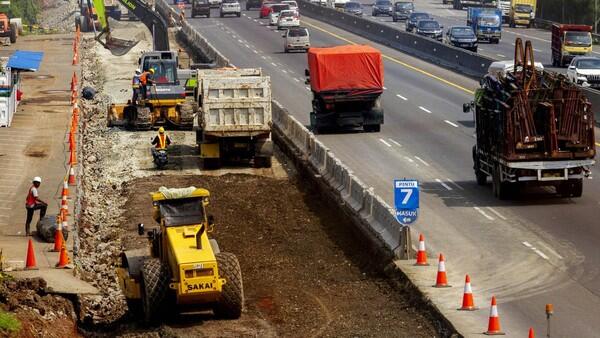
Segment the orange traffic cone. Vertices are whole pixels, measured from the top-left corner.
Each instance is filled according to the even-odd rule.
[[[72,90],[71,95],[71,97],[70,102],[72,106],[77,100],[77,92],[76,90]]]
[[[419,245],[417,253],[417,260],[415,265],[424,266],[428,266],[427,259],[427,254],[425,248],[425,244],[424,235],[420,233],[419,238]]]
[[[30,238],[28,242],[28,247],[27,251],[26,264],[25,269],[30,270],[38,270],[37,266],[34,249],[32,239]]]
[[[63,246],[64,238],[62,232],[62,217],[59,215],[57,218],[57,227],[55,231],[54,244],[53,252],[60,252],[60,251]]]
[[[505,333],[501,331],[500,325],[500,321],[497,308],[497,304],[495,296],[493,296],[491,301],[491,305],[489,318],[488,329],[484,334],[489,335],[504,335]]]
[[[69,260],[69,259],[65,243],[63,241],[63,244],[61,248],[59,256],[59,260],[57,264],[56,263],[56,268],[68,268]]]
[[[63,186],[61,194],[61,196],[69,196],[69,188],[67,180],[64,180],[63,182]]]
[[[465,281],[464,292],[463,296],[462,307],[457,310],[469,311],[473,311],[478,309],[479,308],[474,305],[474,301],[471,286],[470,276],[466,275]]]
[[[72,166],[71,166],[69,171],[68,182],[69,185],[74,185],[76,184],[75,175],[74,167]]]
[[[445,266],[445,262],[443,254],[440,253],[439,257],[438,270],[436,280],[436,284],[433,286],[437,288],[447,287],[451,287],[452,286],[448,284]]]
[[[76,51],[73,56],[72,63],[72,65],[77,65],[78,63],[78,54]]]
[[[69,165],[75,165],[77,164],[76,153],[75,149],[72,149],[74,150],[70,152]]]
[[[529,329],[529,333],[528,338],[535,338],[534,329],[532,327]]]
[[[71,81],[72,89],[70,90],[73,90],[76,86],[78,82],[76,74],[76,72],[73,72],[72,78]]]
[[[68,138],[69,146],[69,151],[73,151],[75,148],[75,136],[73,132],[71,131],[70,130]]]

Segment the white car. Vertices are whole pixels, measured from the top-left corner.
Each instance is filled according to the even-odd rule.
[[[278,20],[277,25],[277,29],[279,30],[290,27],[298,27],[300,26],[300,22],[298,14],[298,12],[294,10],[283,10],[285,11],[281,11]]]
[[[287,53],[293,50],[301,50],[305,52],[310,48],[310,41],[308,29],[303,27],[293,27],[286,30],[282,36],[284,39],[284,52]]]
[[[591,87],[596,89],[600,89],[600,58],[594,57],[579,56],[574,58],[567,69],[567,77],[572,82],[583,86],[584,87]]]
[[[285,4],[278,3],[271,6],[271,10],[268,17],[269,21],[269,25],[273,25],[271,26],[277,25],[279,17],[280,12],[284,10],[290,10],[289,5]]]
[[[224,17],[226,15],[235,15],[238,17],[242,16],[241,15],[241,8],[240,3],[236,0],[223,0],[220,9],[220,17]]]
[[[298,11],[298,6],[296,1],[292,0],[285,0],[280,3],[289,5],[290,9],[290,10],[294,10]]]

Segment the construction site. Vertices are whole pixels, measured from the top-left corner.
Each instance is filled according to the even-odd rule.
[[[250,160],[232,161],[205,155],[214,151],[208,131],[200,143],[196,129],[165,127],[170,140],[167,163],[158,168],[151,141],[157,136],[158,122],[147,128],[111,125],[111,109],[132,100],[131,80],[142,54],[153,49],[152,36],[143,23],[132,21],[114,22],[114,35],[139,39],[127,53],[116,56],[94,39],[94,32],[86,33],[75,27],[72,15],[63,19],[74,25],[61,35],[21,35],[14,49],[42,49],[45,53],[37,74],[23,78],[24,97],[17,110],[11,129],[0,130],[1,139],[10,138],[9,130],[24,129],[32,138],[16,137],[24,143],[11,177],[20,180],[7,197],[16,199],[15,210],[6,210],[0,246],[3,250],[3,270],[0,282],[0,318],[11,325],[0,326],[0,335],[14,337],[308,337],[427,337],[450,336],[452,328],[421,298],[407,282],[356,229],[350,216],[333,200],[328,197],[282,143],[275,140],[269,153],[265,145],[272,137],[253,145]],[[31,176],[44,177],[40,195],[48,201],[48,214],[58,218],[51,237],[60,229],[64,245],[48,243],[39,236],[25,237],[23,233],[24,214],[19,203],[29,188]],[[174,284],[175,277],[156,275],[157,280],[145,279],[153,263],[161,264],[163,250],[182,250],[172,258],[184,259],[188,245],[202,254],[203,264],[193,261],[196,274],[181,271],[180,279],[191,278],[187,288],[210,288],[209,292],[197,294],[195,302],[205,307],[186,312],[182,304],[190,305],[184,291],[167,292],[169,280],[171,291],[179,290]],[[186,69],[198,54],[175,38],[176,27],[169,32],[170,50],[179,52],[179,69]],[[197,283],[203,275],[213,265],[218,267],[220,277]],[[61,10],[76,10],[77,1],[55,1]],[[142,251],[140,278],[133,268],[139,258],[128,254]],[[52,141],[40,145],[39,133]],[[194,226],[184,219],[199,219]],[[127,107],[119,112],[127,118]],[[40,84],[30,80],[52,81]],[[166,291],[157,290],[161,282]],[[70,189],[66,198],[67,177]],[[179,274],[175,267],[166,270]],[[235,159],[246,154],[236,152]]]

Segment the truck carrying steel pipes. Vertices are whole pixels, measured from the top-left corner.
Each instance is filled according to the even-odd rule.
[[[310,114],[310,124],[313,132],[317,133],[330,128],[362,128],[367,132],[378,132],[384,119],[383,109],[381,105],[381,95],[383,91],[383,62],[380,50],[366,45],[346,45],[326,48],[309,48],[308,53],[308,62],[309,68],[306,72],[313,96],[312,103],[313,110]]]
[[[476,180],[479,185],[486,185],[487,176],[491,177],[494,195],[500,199],[506,199],[515,195],[522,186],[527,185],[555,186],[557,194],[566,197],[578,197],[582,195],[583,179],[590,176],[595,155],[594,116],[590,103],[579,87],[572,84],[563,75],[535,70],[532,44],[527,40],[524,50],[521,39],[516,40],[514,69],[503,77],[492,74],[486,75],[481,82],[481,87],[476,91],[474,102],[465,104],[464,111],[469,112],[473,107],[477,140],[472,152]]]

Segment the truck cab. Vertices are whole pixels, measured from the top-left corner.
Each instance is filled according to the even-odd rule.
[[[468,9],[467,18],[467,25],[471,27],[477,36],[478,41],[488,41],[497,44],[501,38],[501,25],[502,11],[496,8],[476,8],[472,7]]]
[[[563,67],[570,63],[574,57],[588,55],[592,52],[592,37],[591,35],[592,27],[587,25],[555,24],[552,27],[552,64],[556,67]]]
[[[516,25],[522,25],[526,26],[530,28],[535,17],[536,4],[536,0],[512,0],[511,2],[509,23],[510,27],[516,27]]]

